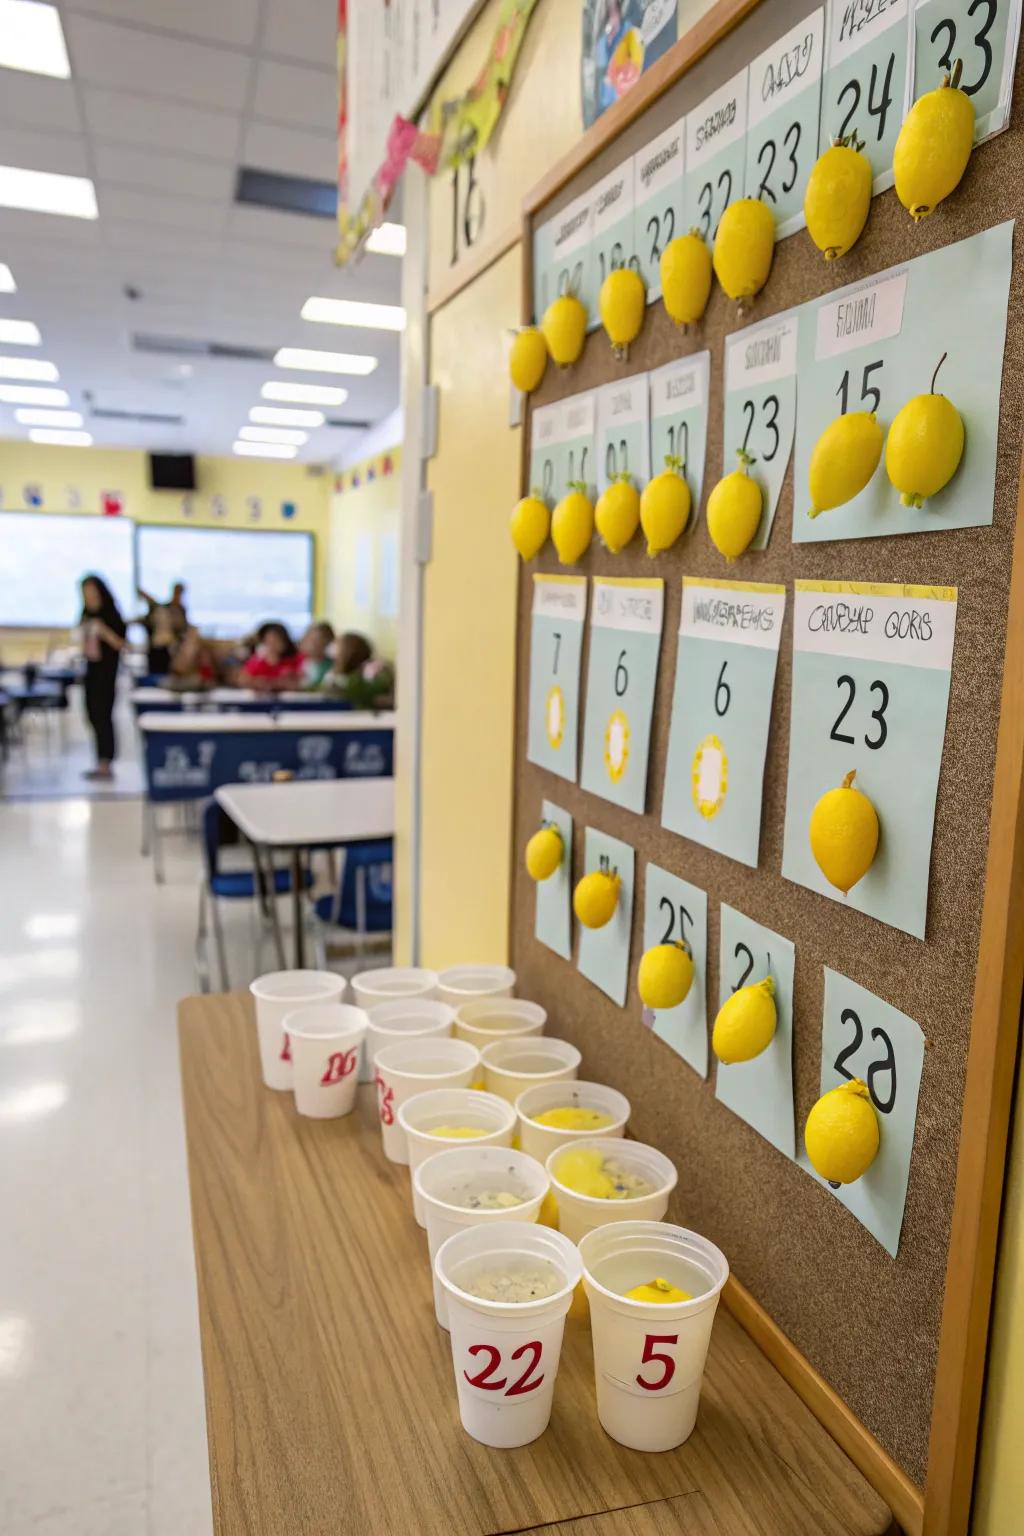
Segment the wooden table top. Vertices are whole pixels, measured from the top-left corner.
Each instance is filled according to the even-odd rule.
[[[460,1426],[448,1336],[435,1323],[425,1235],[412,1218],[408,1172],[383,1159],[372,1087],[364,1089],[358,1111],[343,1120],[317,1121],[297,1117],[291,1096],[263,1088],[249,996],[229,994],[184,1000],[180,1009],[180,1039],[215,1528],[218,1536],[482,1536],[543,1527],[547,1536],[879,1536],[893,1528],[888,1508],[725,1309],[718,1310],[696,1430],[683,1447],[657,1456],[628,1450],[606,1436],[597,1419],[589,1328],[571,1319],[567,1324],[550,1428],[530,1446],[496,1451],[473,1441]]]

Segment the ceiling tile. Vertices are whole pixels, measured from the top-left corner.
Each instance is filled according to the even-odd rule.
[[[223,227],[227,211],[224,205],[194,198],[166,197],[142,192],[135,189],[101,183],[97,190],[101,221],[106,218],[203,232],[217,235]]]
[[[74,86],[71,81],[54,79],[19,71],[0,69],[0,122],[60,131],[81,132],[81,126]]]
[[[92,172],[84,141],[81,135],[48,133],[0,124],[0,163],[32,170],[79,176],[91,176]]]
[[[83,16],[68,16],[68,45],[74,76],[83,83],[117,88],[129,83],[142,83],[148,93],[230,112],[243,110],[252,62],[249,56],[218,46],[180,40]]]
[[[234,191],[235,167],[229,163],[162,154],[149,150],[137,150],[97,139],[92,147],[97,175],[102,182],[138,187],[154,191],[227,202],[231,201]]]
[[[100,221],[65,217],[3,208],[0,212],[0,249],[6,250],[8,234],[13,245],[22,242],[36,241],[52,248],[58,242],[63,245],[101,244]],[[9,259],[5,254],[2,259]]]
[[[294,246],[321,253],[325,267],[332,262],[336,231],[333,221],[298,215],[278,213],[263,209],[236,205],[230,210],[228,222],[228,235],[254,242]]]
[[[319,0],[265,0],[265,14],[263,36],[263,49],[268,54],[278,54],[333,68],[335,58],[337,7]]]
[[[142,144],[169,151],[180,151],[211,159],[235,160],[239,137],[240,117],[210,112],[194,107],[179,107],[146,97],[85,86],[82,90],[85,114],[89,128],[97,136],[134,145]]]
[[[174,0],[171,6],[164,0],[63,0],[62,9],[67,20],[73,13],[84,12],[130,23],[149,25],[185,36],[249,47],[254,44],[259,12],[259,0]],[[321,0],[305,0],[306,4],[320,5]]]
[[[338,111],[337,78],[334,68],[318,69],[261,60],[257,68],[253,113],[258,118],[336,133]]]
[[[337,148],[335,136],[273,126],[260,122],[250,122],[243,137],[242,163],[252,168],[332,182],[337,175]]]

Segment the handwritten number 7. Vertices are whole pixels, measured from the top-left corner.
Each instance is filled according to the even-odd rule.
[[[559,662],[560,648],[562,637],[561,632],[554,632],[553,636],[554,642],[554,655],[552,671],[553,675],[557,675]]]

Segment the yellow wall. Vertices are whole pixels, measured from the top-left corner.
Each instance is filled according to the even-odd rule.
[[[397,636],[397,611],[387,612],[387,603],[382,601],[382,586],[391,545],[394,551],[395,579],[397,584],[400,511],[401,448],[389,450],[395,468],[390,476],[366,480],[366,464],[357,465],[340,477],[346,488],[330,496],[326,565],[326,615],[336,628],[361,631],[372,640],[377,651],[390,660],[395,660]],[[359,474],[360,486],[351,489],[352,472]],[[375,455],[372,464],[379,466],[382,455]]]

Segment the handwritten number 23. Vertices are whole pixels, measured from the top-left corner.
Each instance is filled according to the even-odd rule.
[[[997,16],[998,0],[972,0],[967,12],[968,17],[974,17],[977,11],[985,10],[985,18],[978,32],[974,35],[973,42],[981,53],[983,62],[977,78],[969,83],[963,79],[960,88],[969,96],[975,95],[987,81],[993,64],[993,49],[987,38]],[[944,35],[945,39],[938,62],[938,68],[946,70],[951,69],[957,41],[956,22],[949,17],[937,22],[930,35],[930,41],[934,44]]]
[[[878,731],[874,736],[865,735],[864,744],[871,750],[877,750],[883,746],[887,738],[888,728],[885,715],[890,699],[889,691],[885,683],[876,679],[869,685],[869,692],[879,698],[878,707],[871,711],[870,718],[877,723]],[[849,674],[842,674],[837,679],[837,687],[847,689],[847,697],[830,731],[830,739],[845,744],[854,745],[856,738],[839,730],[854,703],[856,695],[856,682]]]

